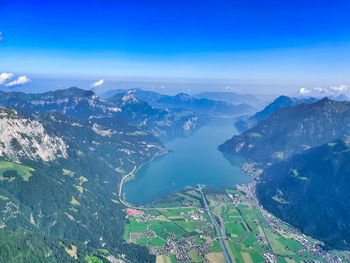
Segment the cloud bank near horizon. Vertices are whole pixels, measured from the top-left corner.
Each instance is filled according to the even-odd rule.
[[[304,88],[304,87],[299,89],[298,94],[303,96],[304,95],[317,97],[324,96],[337,96],[342,94],[346,95],[350,95],[348,91],[349,86],[342,84],[341,85],[335,86],[331,86],[324,88],[319,87],[315,87],[311,89]]]

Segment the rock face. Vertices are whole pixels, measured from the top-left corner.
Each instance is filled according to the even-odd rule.
[[[68,158],[67,150],[67,146],[61,138],[48,134],[41,123],[35,120],[19,116],[16,111],[0,107],[0,156],[12,160],[17,161],[21,158],[27,158],[33,160],[51,161],[60,158]]]
[[[342,140],[336,140],[314,148],[293,156],[289,159],[276,164],[266,169],[260,181],[257,185],[257,195],[263,206],[270,211],[284,220],[296,226],[304,232],[325,242],[330,246],[342,249],[349,249],[350,239],[350,151],[348,143]]]
[[[219,149],[224,152],[240,154],[245,157],[256,161],[269,162],[274,162],[289,158],[292,154],[297,153],[309,148],[321,145],[329,141],[343,138],[347,138],[350,134],[350,102],[344,102],[333,101],[327,98],[325,98],[312,104],[301,104],[294,107],[290,107],[281,109],[272,114],[269,118],[259,123],[254,127],[244,132],[242,135],[234,136],[229,140],[219,146]]]
[[[258,112],[252,116],[247,118],[247,117],[242,118],[236,121],[235,124],[236,129],[241,133],[251,128],[252,128],[260,122],[267,119],[271,115],[278,110],[283,108],[292,107],[303,103],[310,104],[314,103],[317,100],[313,98],[303,99],[293,98],[285,96],[280,96],[262,110],[262,111]]]

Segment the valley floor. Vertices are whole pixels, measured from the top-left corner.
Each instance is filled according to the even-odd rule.
[[[156,256],[159,263],[176,262],[233,262],[244,263],[267,262],[289,263],[310,262],[344,262],[334,254],[322,250],[320,242],[304,235],[292,227],[267,212],[259,205],[255,196],[255,182],[250,184],[220,191],[214,191],[208,188],[203,189],[203,194],[209,205],[209,210],[204,204],[200,189],[194,188],[172,194],[147,207],[132,210],[128,212],[129,221],[125,228],[124,237],[127,241],[149,247],[149,251]],[[233,255],[232,259],[226,257],[220,244],[220,238],[224,239],[230,249],[229,254]],[[216,230],[210,217],[210,212],[220,229]]]

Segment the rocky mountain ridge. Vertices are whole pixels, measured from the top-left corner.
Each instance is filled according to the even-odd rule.
[[[342,102],[330,100],[329,98],[325,98],[312,104],[302,104],[292,107],[284,108],[280,109],[274,113],[267,119],[259,123],[254,127],[246,131],[241,135],[234,136],[229,140],[219,146],[219,149],[224,152],[240,154],[245,157],[254,161],[269,162],[274,162],[289,158],[292,154],[297,153],[309,148],[321,145],[325,143],[336,139],[347,138],[350,134],[349,125],[350,127],[350,102]]]
[[[317,100],[313,98],[306,98],[304,99],[300,98],[296,98],[285,96],[282,95],[277,98],[271,103],[268,105],[262,110],[249,117],[243,117],[239,119],[235,122],[235,126],[237,130],[241,133],[251,128],[252,128],[260,122],[267,119],[271,115],[278,110],[283,108],[292,107],[303,103],[310,104],[314,103]]]

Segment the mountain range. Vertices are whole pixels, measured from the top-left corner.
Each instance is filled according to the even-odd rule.
[[[54,249],[54,252],[43,255],[46,261],[53,261],[63,257],[72,242],[79,243],[81,247],[78,253],[89,251],[103,259],[107,257],[119,258],[123,255],[129,260],[137,262],[150,262],[155,259],[144,248],[123,242],[123,233],[125,219],[122,206],[118,200],[117,189],[123,175],[130,172],[137,166],[150,160],[156,155],[167,152],[158,139],[150,133],[143,133],[133,130],[129,132],[111,129],[91,121],[68,116],[55,112],[48,112],[36,117],[24,117],[12,109],[0,108],[1,149],[0,154],[0,197],[1,217],[0,226],[8,231],[8,236],[20,239],[26,236],[38,236],[32,242],[47,239],[46,245],[55,240],[60,246],[52,248],[45,246],[43,250]],[[97,248],[105,248],[108,253],[101,256]],[[24,253],[29,248],[21,247],[15,253]],[[8,248],[8,253],[14,253],[13,248]]]
[[[178,112],[166,111],[152,107],[147,103],[136,99],[133,95],[123,96],[116,95],[108,100],[104,100],[97,96],[94,92],[73,87],[68,89],[53,91],[37,94],[30,94],[18,92],[4,92],[0,91],[0,105],[16,109],[20,114],[38,116],[43,113],[48,112],[58,112],[70,116],[93,121],[94,122],[121,132],[134,132],[151,133],[156,136],[170,137],[187,135],[198,128],[204,121],[195,113],[187,111]]]
[[[240,115],[244,113],[253,112],[255,108],[247,104],[242,104],[234,105],[230,103],[222,101],[218,101],[201,98],[201,99],[196,98],[184,93],[180,93],[176,95],[164,97],[156,101],[155,105],[162,108],[175,109],[184,109],[196,112],[196,113],[203,114],[211,116],[229,116]]]
[[[237,120],[234,125],[235,125],[236,129],[241,133],[253,127],[261,121],[265,120],[266,119],[272,114],[278,110],[282,108],[290,107],[305,103],[308,104],[314,103],[317,100],[313,98],[294,98],[282,95],[277,98],[271,103],[262,110],[249,117],[242,117]]]
[[[224,101],[233,104],[243,104],[256,105],[262,102],[259,99],[253,95],[249,94],[241,94],[233,92],[203,92],[194,95],[195,98],[206,99],[214,100],[219,101]]]
[[[153,262],[155,258],[144,247],[124,242],[123,235],[125,220],[123,206],[120,202],[117,190],[123,176],[157,156],[168,153],[162,143],[163,139],[187,135],[205,124],[209,117],[237,115],[254,110],[251,106],[243,104],[235,105],[224,101],[198,98],[185,94],[170,96],[144,91],[118,92],[104,99],[89,90],[72,88],[38,94],[29,94],[18,92],[0,92],[0,228],[4,230],[5,241],[0,238],[0,242],[6,249],[6,253],[0,253],[0,259],[11,259],[16,253],[26,259],[57,262],[68,262],[72,260],[65,252],[77,249],[79,259],[83,260],[88,255],[106,262],[116,262],[120,259],[133,262]],[[226,153],[243,155],[248,161],[258,162],[264,170],[262,175],[256,179],[256,194],[264,208],[298,228],[303,232],[325,242],[330,248],[349,249],[350,235],[349,192],[350,182],[347,177],[350,171],[350,102],[328,99],[298,99],[281,96],[264,109],[246,120],[253,126],[220,145],[219,149]],[[139,99],[138,92],[146,99]],[[30,244],[31,249],[26,248],[26,244]]]
[[[169,138],[188,135],[199,128],[208,121],[210,117],[243,113],[254,108],[247,105],[233,105],[226,102],[194,98],[185,94],[170,96],[139,90],[135,92],[118,92],[105,99],[99,97],[93,91],[74,88],[31,94],[20,92],[0,92],[0,226],[7,240],[0,239],[1,250],[0,261],[11,261],[15,254],[24,261],[33,261],[68,262],[76,260],[83,262],[93,259],[98,262],[153,262],[155,259],[145,247],[124,242],[123,232],[126,221],[124,211],[125,207],[120,203],[118,190],[122,177],[159,155],[165,154],[169,151],[163,147],[162,141]]]
[[[270,212],[300,229],[304,233],[325,242],[327,248],[335,249],[349,249],[350,235],[349,229],[350,215],[349,189],[350,183],[348,176],[350,172],[350,149],[349,144],[350,128],[350,102],[332,100],[326,97],[313,103],[300,103],[270,111],[270,115],[242,134],[234,136],[219,147],[220,151],[242,155],[249,161],[258,162],[263,169],[263,174],[256,179],[256,193],[261,204]],[[292,100],[283,98],[289,105]],[[274,109],[272,104],[265,109]],[[281,101],[281,97],[277,100]]]
[[[129,92],[127,93],[119,93],[107,99],[107,100],[115,105],[119,108],[121,113],[124,118],[135,123],[139,126],[149,130],[158,137],[187,135],[201,126],[208,120],[191,111],[185,110],[172,110],[153,107],[148,103],[137,98],[133,92]]]
[[[234,105],[241,104],[257,105],[257,104],[261,103],[260,99],[253,95],[249,94],[241,94],[233,92],[203,92],[201,93],[195,94],[191,97],[199,99],[205,99],[217,101],[223,101]],[[139,89],[138,87],[134,89],[120,89],[110,90],[100,95],[102,98],[106,99],[115,95],[119,93],[124,93],[131,92],[139,99],[147,102],[152,105],[159,99],[167,97],[169,95],[162,94],[152,91]]]
[[[168,95],[166,95],[151,91],[139,89],[140,88],[136,88],[134,89],[118,89],[110,90],[102,94],[101,95],[102,98],[107,99],[112,97],[118,94],[132,93],[134,96],[140,100],[144,101],[153,106],[155,101],[157,101],[157,100],[167,96]]]
[[[110,98],[119,94],[131,93],[138,99],[146,102],[154,107],[159,108],[178,111],[180,110],[191,111],[198,114],[213,117],[218,117],[240,115],[254,112],[256,108],[246,103],[238,103],[241,101],[246,101],[253,102],[257,100],[254,96],[248,95],[241,95],[239,94],[226,92],[205,93],[192,96],[188,94],[182,93],[172,96],[161,94],[151,91],[146,91],[139,89],[131,89],[127,90],[112,90],[101,95],[108,100]],[[224,100],[225,96],[231,98],[231,101]],[[237,100],[233,99],[237,97]],[[246,97],[246,100],[242,99]]]
[[[340,140],[335,140],[314,148],[309,149],[286,160],[273,165],[265,170],[262,177],[257,185],[257,195],[262,205],[271,212],[286,221],[299,228],[302,232],[325,242],[328,247],[340,249],[349,249],[350,239],[350,215],[349,211],[350,207],[350,180],[349,176],[350,172],[350,149],[348,141]]]
[[[73,258],[67,258],[68,252],[79,254],[79,260],[96,257],[104,262],[111,261],[151,262],[155,259],[144,247],[125,243],[123,236],[125,222],[124,207],[119,201],[118,190],[122,177],[157,156],[168,152],[162,144],[162,140],[170,137],[183,136],[196,130],[207,121],[209,116],[235,113],[251,107],[247,106],[235,106],[229,103],[195,98],[182,94],[178,96],[160,96],[152,104],[140,99],[132,92],[117,93],[103,100],[92,91],[74,88],[35,94],[29,94],[21,92],[0,92],[0,207],[1,211],[0,228],[4,229],[8,240],[3,242],[7,252],[0,255],[1,260],[11,260],[16,253],[25,259],[59,262],[70,262]],[[170,107],[165,107],[164,98],[172,100]],[[30,250],[24,246],[29,243],[35,245]],[[145,92],[148,96],[148,100],[157,95]],[[32,253],[31,257],[24,253]]]
[[[350,135],[349,127],[350,123],[350,102],[340,102],[331,100],[327,97],[312,104],[300,104],[296,106],[279,109],[268,118],[260,122],[254,127],[246,131],[241,135],[234,136],[219,147],[221,151],[231,153],[238,153],[251,160],[262,162],[274,162],[289,158],[292,154],[297,153],[309,148],[321,145],[332,140],[344,138]]]

